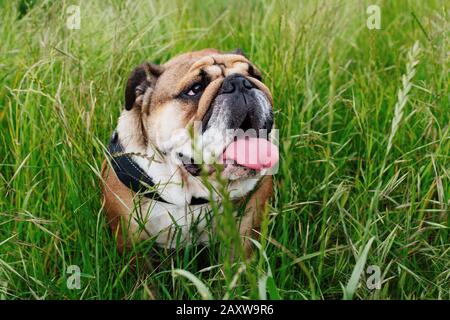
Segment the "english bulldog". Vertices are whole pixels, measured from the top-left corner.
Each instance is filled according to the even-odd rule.
[[[108,147],[107,157],[102,166],[102,187],[104,207],[109,225],[116,236],[119,251],[136,241],[152,238],[158,246],[168,248],[195,243],[208,244],[217,228],[216,219],[211,214],[212,202],[220,207],[224,193],[218,190],[225,190],[236,208],[242,206],[241,214],[235,216],[245,252],[250,255],[251,239],[257,236],[266,203],[272,194],[272,174],[278,162],[278,150],[273,140],[273,97],[262,81],[261,72],[240,51],[225,53],[211,48],[179,55],[160,65],[145,62],[134,69],[128,79],[125,91],[125,103]]]

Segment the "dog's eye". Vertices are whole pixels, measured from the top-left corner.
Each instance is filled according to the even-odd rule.
[[[193,97],[199,94],[199,93],[203,91],[204,87],[202,83],[196,83],[190,87],[186,92],[186,95],[189,96]]]
[[[255,68],[251,65],[249,65],[249,70],[248,68],[249,75],[258,80],[262,82],[262,77],[260,73],[258,72],[256,72]]]

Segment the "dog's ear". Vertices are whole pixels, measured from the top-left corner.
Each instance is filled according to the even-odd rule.
[[[243,56],[246,58],[247,58],[246,54],[244,52],[241,48],[237,48],[235,49],[229,53],[234,54],[235,54]]]
[[[135,104],[140,105],[142,102],[142,98],[147,90],[152,90],[155,85],[158,78],[162,73],[164,69],[160,66],[147,62],[145,62],[134,69],[130,75],[127,82],[125,93],[125,110],[131,110]]]

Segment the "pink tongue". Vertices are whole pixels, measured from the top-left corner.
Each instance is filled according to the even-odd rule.
[[[223,154],[223,160],[235,160],[238,164],[251,169],[260,170],[273,167],[278,162],[279,158],[278,148],[266,139],[254,138],[245,138],[233,142],[228,146]]]

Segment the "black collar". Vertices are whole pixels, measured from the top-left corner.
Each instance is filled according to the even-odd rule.
[[[140,194],[155,201],[171,204],[171,203],[163,199],[161,195],[156,191],[154,190],[155,184],[149,175],[147,175],[131,157],[130,155],[125,153],[123,148],[119,141],[117,131],[114,132],[108,146],[108,150],[110,154],[112,167],[114,170],[119,180],[126,186],[135,192]],[[192,197],[190,205],[197,205],[209,203],[208,199]]]

